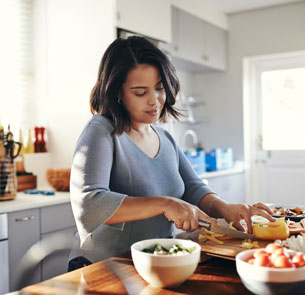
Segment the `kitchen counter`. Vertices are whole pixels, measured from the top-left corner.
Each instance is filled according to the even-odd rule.
[[[55,192],[55,195],[46,196],[39,194],[33,194],[17,193],[15,200],[0,201],[0,213],[6,213],[24,210],[38,208],[60,204],[66,203],[70,202],[70,196],[69,192]]]
[[[244,165],[241,163],[236,163],[234,167],[230,169],[213,171],[209,172],[206,172],[199,175],[199,178],[203,179],[207,179],[211,178],[224,176],[241,173],[244,173],[245,171]]]
[[[163,289],[150,287],[147,283],[143,281],[137,273],[129,254],[120,257],[116,257],[103,261],[98,262],[88,266],[56,277],[38,284],[29,286],[22,290],[26,295],[33,294],[40,295],[47,294],[63,294],[67,295],[78,294],[128,294],[123,284],[118,278],[107,266],[110,260],[120,266],[120,276],[134,283],[136,280],[140,280],[141,284],[145,283],[145,287],[136,294],[189,294],[194,295],[199,294],[212,295],[221,294],[248,295],[252,294],[243,285],[237,273],[234,261],[217,258],[212,258],[200,263],[194,273],[189,279],[179,286],[175,288],[165,288]],[[129,290],[130,295],[135,290]]]

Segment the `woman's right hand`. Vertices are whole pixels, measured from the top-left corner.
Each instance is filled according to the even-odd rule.
[[[217,221],[206,214],[197,207],[182,200],[175,198],[168,197],[166,200],[166,205],[163,213],[166,218],[170,221],[174,222],[176,227],[185,231],[192,231],[198,229],[198,220],[202,220],[217,226]]]

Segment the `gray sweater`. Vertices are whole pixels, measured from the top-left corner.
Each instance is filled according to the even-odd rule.
[[[211,188],[204,184],[195,173],[188,160],[168,132],[157,126],[152,126],[160,139],[160,150],[155,158],[150,157],[140,149],[126,133],[118,136],[112,136],[113,125],[110,120],[100,115],[94,115],[84,129],[78,141],[73,159],[71,174],[70,192],[72,207],[78,231],[79,238],[70,255],[70,259],[79,256],[83,256],[94,262],[128,251],[133,243],[143,239],[168,237],[172,235],[172,224],[162,214],[148,219],[110,225],[104,224],[117,210],[126,196],[167,196],[182,199],[194,205],[198,205],[203,196],[209,193],[214,193]]]

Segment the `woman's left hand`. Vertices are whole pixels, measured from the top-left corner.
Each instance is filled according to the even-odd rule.
[[[253,230],[252,225],[251,216],[258,215],[266,218],[270,221],[273,222],[276,220],[271,216],[273,213],[270,208],[266,205],[262,203],[258,203],[253,205],[241,204],[235,204],[227,203],[223,204],[221,209],[223,218],[228,222],[233,222],[233,226],[238,229],[244,231],[245,229],[240,222],[241,220],[245,220],[247,227],[247,232],[251,234]]]

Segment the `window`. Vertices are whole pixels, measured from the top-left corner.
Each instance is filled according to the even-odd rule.
[[[264,150],[305,150],[305,67],[301,67],[299,68],[294,68],[268,71],[264,71],[261,76],[262,94],[262,125],[263,147]]]
[[[6,128],[9,123],[15,135],[21,126],[26,126],[27,122],[27,118],[28,98],[30,96],[33,78],[32,59],[32,14],[33,0],[0,0],[0,34],[1,38],[0,57],[0,122]]]

